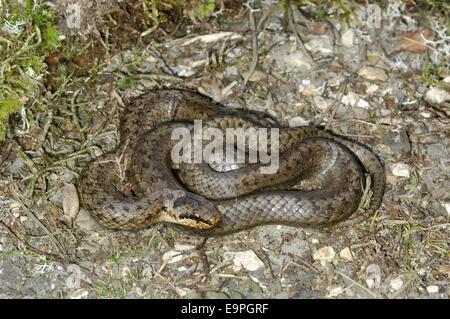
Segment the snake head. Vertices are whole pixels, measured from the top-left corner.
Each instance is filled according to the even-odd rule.
[[[221,221],[221,216],[214,204],[210,201],[201,196],[187,192],[183,192],[182,196],[176,196],[165,204],[164,217],[162,216],[161,221],[163,221],[181,225],[196,229],[209,229],[218,225]]]

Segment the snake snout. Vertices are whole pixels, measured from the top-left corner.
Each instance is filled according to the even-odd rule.
[[[173,203],[173,207],[170,208],[174,223],[198,229],[206,229],[213,228],[221,222],[221,216],[214,204],[203,197],[192,193],[187,192],[184,196],[177,198]]]

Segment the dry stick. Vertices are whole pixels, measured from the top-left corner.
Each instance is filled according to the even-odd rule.
[[[252,57],[252,63],[249,70],[244,77],[244,84],[243,86],[245,87],[252,74],[253,74],[256,69],[256,68],[258,61],[258,44],[257,37],[259,33],[260,32],[254,32],[252,35],[252,48],[253,52]],[[269,17],[272,12],[271,10],[266,10],[258,23],[257,27],[255,21],[255,19],[252,10],[249,10],[249,20],[252,31],[260,30],[263,24],[268,17]]]
[[[333,102],[322,114],[316,122],[315,120],[314,126],[318,125],[324,118],[327,113],[331,110],[333,110],[331,115],[327,122],[326,127],[325,125],[325,130],[328,130],[335,115],[337,111],[338,107],[335,106],[338,106],[341,102],[342,98],[347,86],[348,82],[346,79],[341,85],[339,95]]]
[[[207,240],[209,238],[205,237],[201,244],[197,246],[197,249],[200,255],[202,263],[206,281],[208,282],[212,279],[211,278],[209,267],[209,264],[206,253],[204,248]]]
[[[305,55],[309,57],[312,63],[316,66],[317,64],[312,57],[305,47],[302,39],[300,34],[295,26],[295,23],[293,15],[293,10],[297,10],[298,12],[298,8],[294,5],[290,5],[288,8],[287,12],[288,16],[288,20],[289,26],[294,33],[299,44],[301,49]]]
[[[9,234],[13,239],[19,242],[28,249],[38,254],[39,255],[45,256],[47,258],[52,259],[56,262],[65,266],[73,264],[77,265],[82,271],[91,276],[98,277],[95,273],[92,272],[88,269],[75,263],[76,262],[67,261],[58,257],[40,250],[28,244],[23,240],[16,235],[12,230],[1,221],[0,222],[0,226],[2,226]],[[91,288],[93,287],[87,282],[80,278],[80,281],[87,286]]]
[[[258,60],[258,50],[257,33],[252,34],[252,48],[253,52],[252,56],[252,63],[249,70],[245,76],[244,79],[244,83],[243,87],[245,88],[246,85],[249,79],[254,72],[256,68]],[[249,9],[249,20],[251,29],[254,30],[256,29],[254,16],[251,9],[250,11]]]
[[[13,198],[21,205],[22,209],[26,212],[27,216],[35,222],[39,227],[43,229],[46,234],[47,234],[49,239],[52,244],[56,249],[60,255],[63,255],[62,251],[57,240],[54,237],[54,236],[39,220],[28,208],[24,203],[20,196],[16,184],[15,186],[15,182],[11,180],[11,183],[9,187],[10,192]]]
[[[381,296],[376,293],[373,292],[356,281],[346,275],[340,271],[336,269],[334,272],[341,276],[344,279],[351,282],[351,284],[357,287],[361,290],[363,291],[371,297],[374,298],[381,298]]]

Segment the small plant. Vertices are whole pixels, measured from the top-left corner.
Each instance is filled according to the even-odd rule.
[[[22,119],[25,129],[28,122],[25,106],[26,101],[33,101],[39,96],[47,66],[44,59],[53,51],[61,45],[62,38],[55,25],[55,14],[44,5],[40,6],[31,0],[22,2],[8,1],[0,1],[0,140],[5,140],[7,131],[9,115],[21,111]]]

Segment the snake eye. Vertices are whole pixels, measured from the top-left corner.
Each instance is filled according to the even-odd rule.
[[[194,219],[194,220],[198,221],[200,218],[201,217],[197,214],[195,214],[193,215]]]

